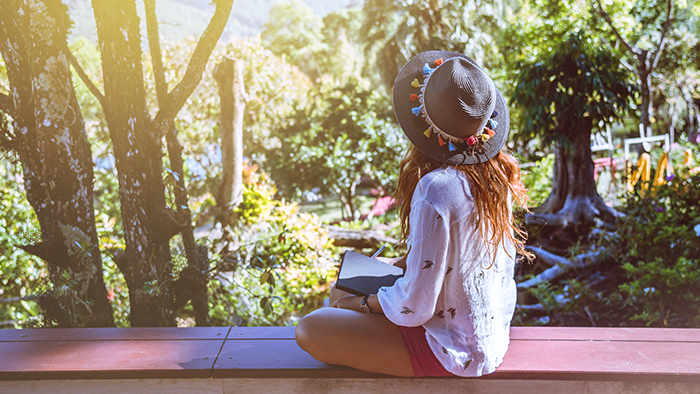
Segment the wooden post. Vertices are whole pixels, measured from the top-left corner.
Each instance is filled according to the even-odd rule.
[[[234,225],[235,219],[232,214],[233,209],[241,201],[243,188],[242,182],[243,150],[242,136],[243,132],[243,119],[246,102],[246,94],[244,86],[244,63],[238,59],[224,58],[213,73],[219,87],[220,103],[221,107],[220,116],[220,126],[222,161],[222,179],[217,195],[217,212],[218,220],[224,224]]]

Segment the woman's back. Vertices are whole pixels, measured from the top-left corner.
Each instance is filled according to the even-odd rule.
[[[461,171],[449,167],[434,170],[422,177],[415,189],[411,204],[409,246],[406,274],[402,280],[378,295],[385,313],[395,323],[408,326],[423,325],[428,333],[427,339],[431,348],[448,371],[463,376],[476,376],[492,372],[501,361],[509,341],[508,333],[516,298],[513,270],[515,249],[511,242],[505,248],[487,244],[478,230],[476,210],[467,178]],[[426,292],[434,282],[439,284],[435,292]],[[496,260],[492,259],[495,248]],[[434,256],[429,261],[425,256]]]

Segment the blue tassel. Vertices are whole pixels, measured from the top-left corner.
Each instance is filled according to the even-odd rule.
[[[416,107],[412,108],[412,111],[414,115],[418,116],[420,115],[421,107],[419,106],[420,107]]]
[[[488,122],[490,126],[490,127],[493,131],[497,126],[498,124],[499,123],[492,119],[489,119]]]
[[[453,142],[448,142],[448,148],[450,152],[455,151],[456,149],[456,147],[451,143]]]
[[[497,117],[498,116],[498,112],[497,111],[493,111],[493,112],[490,117],[493,118]]]
[[[427,64],[429,63],[425,63],[424,67],[423,68],[423,73],[427,75],[432,73],[434,70]]]

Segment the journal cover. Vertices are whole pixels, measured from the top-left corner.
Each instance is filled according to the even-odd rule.
[[[380,261],[353,251],[347,250],[342,260],[336,285],[337,288],[357,295],[362,295],[377,294],[380,287],[393,285],[398,278],[402,277],[404,273],[403,269]]]

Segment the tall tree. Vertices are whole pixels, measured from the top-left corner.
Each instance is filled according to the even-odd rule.
[[[58,0],[5,0],[0,3],[0,48],[7,68],[12,94],[0,96],[0,111],[12,117],[12,134],[5,133],[3,141],[16,151],[22,163],[24,181],[27,197],[37,215],[42,230],[41,241],[37,244],[25,246],[25,250],[40,257],[47,262],[54,291],[39,297],[39,303],[48,319],[66,327],[114,326],[111,308],[102,276],[101,258],[95,224],[92,187],[93,181],[92,159],[90,145],[86,137],[85,127],[72,82],[67,44],[67,35],[71,25],[67,7]]]
[[[389,191],[395,179],[398,160],[404,148],[404,141],[399,128],[392,120],[391,108],[387,98],[351,80],[347,85],[320,92],[314,105],[298,109],[289,123],[281,126],[274,132],[281,137],[281,145],[268,154],[267,164],[273,179],[284,195],[299,196],[304,192],[317,188],[323,194],[333,192],[339,197],[344,218],[353,219],[359,218],[356,189],[363,177],[370,179],[379,187]]]
[[[289,1],[282,1],[274,5],[270,12],[269,20],[264,26],[261,36],[263,45],[278,56],[285,56],[288,62],[297,66],[311,78],[316,80],[321,74],[321,70],[314,54],[323,49],[324,45],[320,34],[323,24],[321,18],[314,14],[313,10],[301,0],[291,0]]]
[[[549,55],[538,62],[522,69],[511,101],[522,108],[521,128],[524,133],[541,135],[546,142],[555,142],[555,162],[552,192],[546,201],[535,209],[535,213],[526,217],[527,226],[543,227],[539,237],[557,247],[573,243],[578,236],[594,225],[597,218],[613,227],[618,212],[606,205],[597,192],[593,176],[593,163],[591,158],[590,139],[592,130],[614,122],[632,107],[635,91],[629,72],[621,66],[619,58],[582,33],[571,33],[565,40],[555,45]]]
[[[653,100],[654,88],[652,74],[657,67],[664,51],[667,41],[668,34],[673,22],[674,0],[660,1],[636,1],[629,13],[636,18],[639,28],[634,30],[627,38],[623,37],[619,24],[615,23],[603,6],[600,0],[596,0],[597,10],[610,28],[622,47],[630,53],[636,62],[636,72],[640,82],[642,100],[640,118],[640,129],[642,136],[652,137]]]
[[[209,265],[208,252],[205,246],[196,244],[191,213],[188,206],[188,197],[183,160],[183,147],[178,136],[179,131],[173,121],[167,121],[164,126],[166,130],[166,142],[172,177],[176,214],[185,224],[181,231],[181,235],[188,264],[179,274],[179,278],[174,284],[175,305],[174,310],[178,309],[191,300],[196,323],[199,326],[210,326],[209,309],[206,272]],[[156,0],[144,0],[149,48],[151,56],[158,104],[162,107],[168,99],[168,89],[162,55],[156,10]]]
[[[173,126],[174,118],[201,79],[208,58],[221,34],[230,14],[233,0],[220,0],[216,2],[216,12],[195,49],[183,79],[159,101],[159,109],[155,117],[151,118],[146,107],[139,22],[135,0],[93,0],[104,79],[104,96],[93,85],[93,91],[101,102],[111,136],[119,178],[120,198],[126,250],[115,259],[129,286],[132,326],[175,326],[175,295],[173,281],[173,269],[169,247],[169,239],[189,226],[189,218],[167,207],[162,174],[162,139]]]
[[[428,50],[450,50],[464,53],[476,59],[478,63],[484,65],[497,51],[494,45],[494,37],[505,24],[506,9],[511,8],[511,0],[493,0],[486,2],[479,2],[467,0],[446,1],[442,0],[419,0],[409,1],[379,0],[366,0],[363,7],[365,21],[361,31],[367,54],[376,54],[376,60],[372,63],[377,69],[385,86],[390,89],[398,72],[408,59],[421,52]]]

